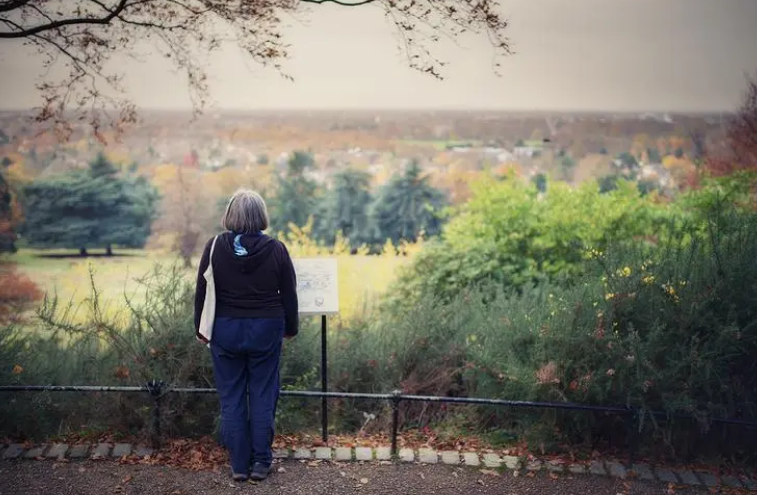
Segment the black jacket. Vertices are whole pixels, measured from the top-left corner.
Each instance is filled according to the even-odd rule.
[[[240,243],[248,253],[242,256],[235,254],[233,243],[235,234],[227,232],[218,236],[213,257],[213,267],[216,292],[216,317],[261,318],[270,318],[283,317],[285,321],[285,335],[294,337],[298,332],[298,302],[296,290],[296,277],[292,261],[284,244],[264,234],[246,234],[241,237]],[[203,275],[208,266],[213,237],[206,244],[201,259],[198,271],[195,300],[195,328],[197,336],[201,338],[198,329],[203,308],[206,288],[206,281]]]

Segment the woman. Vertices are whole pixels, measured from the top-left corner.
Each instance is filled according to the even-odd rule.
[[[222,440],[230,452],[233,480],[245,481],[249,478],[259,481],[265,479],[270,471],[276,406],[279,394],[279,363],[283,338],[293,338],[298,332],[298,305],[295,273],[289,253],[283,243],[264,234],[269,222],[266,205],[261,196],[250,190],[240,190],[231,197],[222,220],[222,227],[228,231],[217,237],[212,261],[216,298],[215,320],[210,344],[216,384],[221,404]],[[204,274],[210,261],[212,239],[206,244],[200,263],[195,296],[195,326],[197,337],[206,342],[199,331],[206,289]]]

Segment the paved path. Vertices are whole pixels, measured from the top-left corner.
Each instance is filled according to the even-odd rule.
[[[112,461],[51,462],[40,461],[0,460],[0,494],[58,495],[163,494],[169,495],[230,494],[238,495],[242,493],[291,495],[396,494],[414,495],[419,494],[448,495],[468,494],[499,495],[660,495],[668,493],[668,486],[657,481],[631,481],[602,476],[561,474],[550,476],[546,471],[517,477],[508,471],[498,475],[486,473],[477,468],[442,465],[425,465],[394,463],[336,463],[287,460],[276,465],[281,469],[264,482],[239,484],[231,482],[227,473],[215,472],[197,472],[171,467],[139,465],[121,465]],[[701,495],[711,493],[703,487],[675,488],[674,494]]]

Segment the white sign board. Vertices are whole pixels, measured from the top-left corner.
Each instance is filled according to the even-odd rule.
[[[297,292],[299,304],[299,313],[303,315],[316,315],[337,314],[339,310],[337,260],[332,258],[302,258],[293,260],[297,281]]]

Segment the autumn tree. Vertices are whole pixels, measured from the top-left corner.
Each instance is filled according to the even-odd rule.
[[[282,33],[282,19],[302,13],[305,7],[329,4],[339,8],[375,8],[376,15],[383,15],[393,23],[410,67],[441,79],[445,63],[433,47],[443,38],[456,39],[471,32],[490,39],[496,60],[510,53],[509,42],[505,35],[507,25],[497,0],[70,0],[54,2],[47,0],[1,0],[0,5],[0,40],[20,40],[35,47],[46,58],[39,72],[47,74],[50,67],[59,63],[68,69],[62,79],[42,81],[38,87],[44,102],[36,118],[53,123],[65,137],[72,131],[72,111],[80,117],[88,117],[97,134],[105,124],[119,128],[136,119],[135,106],[123,95],[123,74],[117,65],[107,63],[115,51],[136,57],[136,47],[145,41],[166,58],[167,62],[186,75],[189,93],[197,111],[202,109],[208,95],[207,58],[225,45],[235,44],[254,61],[273,68],[288,78],[282,64],[289,56],[287,43]]]
[[[201,234],[206,230],[212,215],[215,211],[213,202],[204,192],[202,185],[204,179],[199,171],[189,167],[170,164],[165,164],[157,167],[153,179],[153,183],[157,188],[161,196],[160,214],[154,225],[154,234],[167,241],[168,247],[182,259],[185,267],[192,267],[191,261],[197,250]]]

